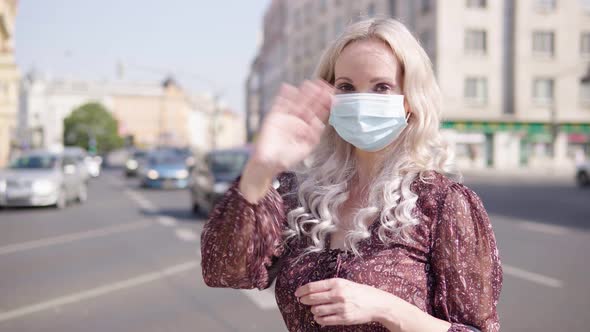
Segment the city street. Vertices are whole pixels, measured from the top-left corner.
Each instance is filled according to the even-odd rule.
[[[109,170],[90,183],[89,201],[82,205],[74,203],[61,212],[52,208],[30,209],[5,209],[0,212],[0,332],[35,331],[279,331],[285,330],[271,291],[243,291],[208,288],[203,282],[200,269],[199,237],[205,218],[191,214],[188,192],[183,190],[169,191],[146,190],[138,187],[136,180],[123,178],[122,171]],[[590,272],[586,256],[590,251],[590,190],[577,189],[571,181],[533,181],[501,180],[473,177],[466,182],[481,196],[490,214],[497,238],[504,270],[504,286],[499,306],[503,331],[586,331],[590,325],[590,288],[588,284]]]

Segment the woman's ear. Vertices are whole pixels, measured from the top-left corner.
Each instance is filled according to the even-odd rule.
[[[406,121],[410,118],[412,111],[410,108],[409,102],[408,102],[407,98],[404,98],[404,109],[406,113]]]

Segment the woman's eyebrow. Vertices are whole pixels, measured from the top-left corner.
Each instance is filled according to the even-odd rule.
[[[370,83],[373,83],[379,81],[386,81],[391,83],[395,83],[393,82],[395,81],[387,77],[376,77],[372,79],[371,78]]]
[[[335,81],[342,80],[349,81],[347,82],[352,82],[352,80],[350,78],[346,77],[339,77],[335,79]]]

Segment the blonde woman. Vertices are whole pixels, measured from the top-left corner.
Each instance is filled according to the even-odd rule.
[[[285,84],[264,122],[252,156],[239,180],[230,188],[211,214],[202,234],[202,269],[205,282],[211,287],[266,288],[276,279],[276,299],[288,331],[499,331],[499,323],[496,309],[502,284],[502,272],[494,235],[486,212],[478,196],[465,186],[451,180],[450,159],[439,135],[440,95],[428,57],[409,31],[400,23],[391,19],[364,20],[351,26],[325,51],[316,74],[321,80],[305,82],[299,89]]]

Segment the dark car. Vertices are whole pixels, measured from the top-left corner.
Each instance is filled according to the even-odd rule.
[[[577,166],[576,175],[576,181],[580,187],[590,187],[590,162],[585,162],[587,163],[582,163]]]
[[[215,150],[206,154],[204,158],[196,161],[191,173],[190,180],[190,189],[192,206],[193,212],[208,212],[223,195],[227,190],[231,184],[241,173],[251,154],[251,148],[248,147],[229,149]]]
[[[153,152],[148,155],[145,165],[140,171],[140,178],[141,186],[150,188],[173,189],[187,188],[188,184],[188,179],[189,173],[186,166],[185,159],[175,154],[163,151],[159,151],[157,152]]]

